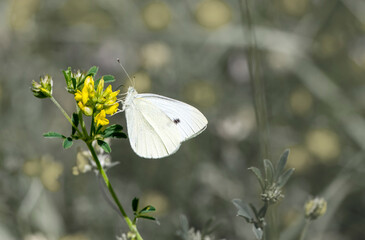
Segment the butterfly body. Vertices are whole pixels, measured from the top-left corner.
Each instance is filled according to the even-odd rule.
[[[129,87],[126,98],[123,102],[123,107],[122,111],[125,111],[129,138],[132,149],[140,156],[146,158],[160,158],[168,156],[176,152],[179,148],[182,142],[194,137],[204,131],[208,122],[204,115],[194,107],[182,102],[162,96],[154,94],[139,94],[133,87]]]

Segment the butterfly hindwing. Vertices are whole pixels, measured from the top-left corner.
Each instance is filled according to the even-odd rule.
[[[179,149],[181,142],[181,136],[180,131],[171,119],[157,106],[151,102],[141,98],[137,97],[133,99],[133,103],[125,110],[127,121],[128,133],[132,149],[140,156],[146,158],[161,158],[172,154]]]
[[[149,102],[153,105],[160,109],[163,113],[167,115],[170,120],[176,125],[180,132],[181,141],[185,141],[199,134],[204,131],[207,126],[208,121],[202,113],[194,107],[180,101],[162,96],[154,94],[138,94],[136,98],[141,98]]]

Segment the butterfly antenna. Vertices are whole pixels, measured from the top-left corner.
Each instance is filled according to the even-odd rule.
[[[125,73],[129,79],[131,83],[133,86],[134,88],[134,83],[132,79],[129,75],[128,73],[122,64],[119,58],[117,58],[117,61]]]

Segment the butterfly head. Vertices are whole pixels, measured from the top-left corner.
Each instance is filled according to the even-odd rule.
[[[127,93],[126,94],[125,100],[123,102],[123,109],[124,109],[130,105],[131,105],[132,102],[135,97],[138,93],[135,89],[134,87],[130,86],[128,89]]]

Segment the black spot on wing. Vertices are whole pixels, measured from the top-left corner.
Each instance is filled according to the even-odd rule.
[[[173,122],[176,124],[180,123],[180,119],[176,118],[178,119],[174,119]]]

